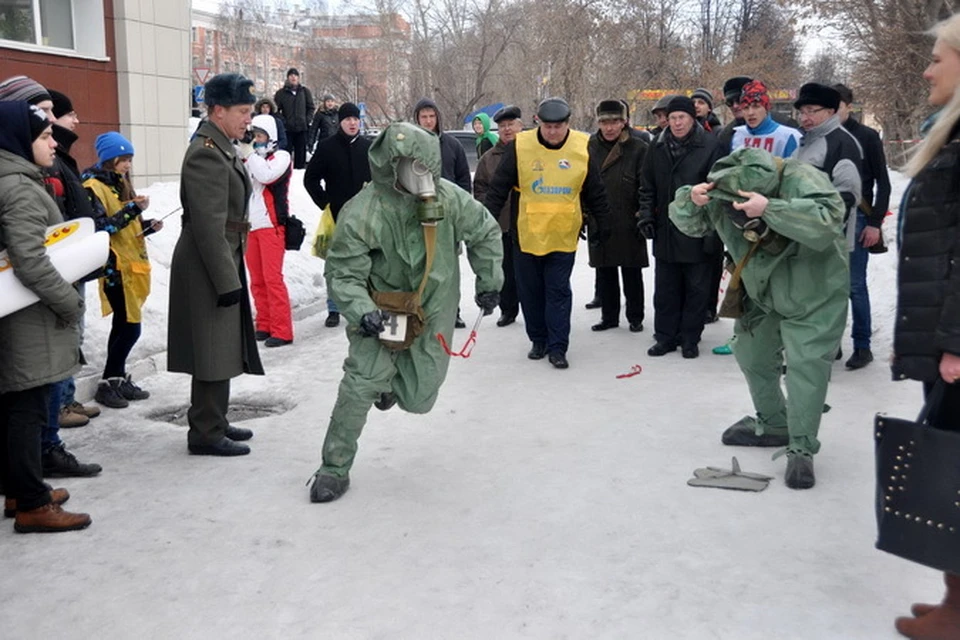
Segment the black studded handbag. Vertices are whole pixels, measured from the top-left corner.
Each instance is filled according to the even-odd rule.
[[[928,395],[925,405],[916,421],[893,418],[879,414],[875,417],[876,467],[877,476],[876,505],[878,528],[877,548],[900,557],[943,571],[960,574],[960,416],[951,417],[957,424],[957,431],[934,427],[929,424],[929,416],[937,414],[947,384],[939,379]]]

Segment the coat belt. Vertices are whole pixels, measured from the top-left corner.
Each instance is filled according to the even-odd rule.
[[[227,220],[225,223],[225,229],[228,231],[242,233],[248,233],[251,228],[251,224],[247,221],[241,221]]]

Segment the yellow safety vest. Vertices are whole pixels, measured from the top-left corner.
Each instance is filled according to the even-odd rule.
[[[151,280],[150,275],[151,267],[147,254],[146,244],[142,235],[143,230],[139,219],[135,219],[118,232],[110,236],[110,248],[116,259],[116,266],[121,275],[121,279],[125,300],[125,310],[128,323],[141,323],[141,308],[150,292]],[[84,187],[89,188],[103,205],[108,216],[114,215],[122,208],[123,204],[109,186],[94,178],[89,178],[83,183]],[[113,310],[105,294],[105,279],[100,277],[100,296],[103,317],[109,315]]]
[[[523,252],[541,256],[553,252],[576,252],[582,220],[580,195],[588,170],[588,146],[589,136],[585,133],[571,130],[564,145],[558,149],[549,149],[538,142],[538,130],[534,129],[517,134],[515,145],[517,157],[518,177],[520,195],[517,228],[519,246]]]

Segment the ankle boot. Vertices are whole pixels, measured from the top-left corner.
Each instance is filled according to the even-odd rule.
[[[129,402],[122,394],[120,388],[121,384],[126,381],[125,378],[115,377],[113,378],[103,379],[99,381],[97,390],[94,398],[97,403],[112,408],[128,408]]]
[[[64,488],[50,489],[51,502],[56,505],[62,505],[71,498],[69,492]],[[13,498],[7,497],[4,501],[4,510],[3,515],[7,518],[13,518],[16,514],[17,501]]]
[[[895,624],[896,630],[906,637],[916,640],[947,640],[960,637],[960,576],[949,573],[944,573],[944,580],[946,587],[946,592],[942,603],[919,616],[913,618],[905,617],[897,618]],[[919,607],[915,607],[914,611],[921,612],[927,607]]]
[[[15,517],[14,528],[17,533],[47,532],[59,532],[83,529],[90,525],[92,520],[88,514],[66,512],[60,506],[53,503],[50,503],[39,508],[28,511],[18,511]]]

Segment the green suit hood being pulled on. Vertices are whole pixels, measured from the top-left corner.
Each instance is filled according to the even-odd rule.
[[[699,238],[715,228],[736,263],[740,262],[750,249],[751,244],[730,220],[725,210],[729,203],[746,201],[737,190],[758,192],[770,200],[761,219],[772,229],[788,241],[782,252],[774,255],[759,249],[743,271],[743,282],[750,299],[767,311],[775,311],[786,317],[802,315],[829,299],[846,300],[849,289],[848,260],[843,232],[844,206],[841,198],[824,173],[808,164],[795,160],[783,160],[781,169],[776,158],[765,150],[746,148],[718,160],[708,176],[708,182],[715,182],[715,188],[709,192],[710,200],[706,207],[697,207],[690,199],[691,185],[679,189],[669,209],[670,218],[682,233]]]

